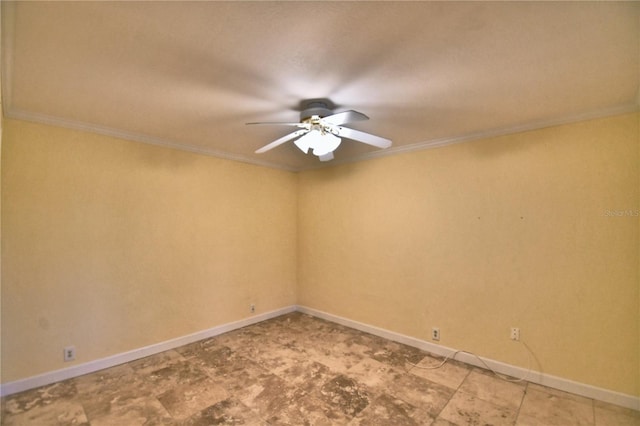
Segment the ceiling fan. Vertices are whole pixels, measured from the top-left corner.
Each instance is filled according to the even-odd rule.
[[[333,152],[340,144],[343,137],[380,148],[388,148],[392,144],[391,140],[357,130],[342,126],[343,124],[370,119],[365,114],[351,110],[335,113],[333,112],[334,106],[328,99],[312,99],[301,102],[300,122],[296,123],[278,122],[254,122],[245,124],[252,125],[278,125],[296,127],[300,129],[284,136],[255,151],[259,154],[270,150],[282,144],[295,139],[294,144],[307,155],[311,148],[313,154],[319,157],[320,161],[331,161],[334,157]]]

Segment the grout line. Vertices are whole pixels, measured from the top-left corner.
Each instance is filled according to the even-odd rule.
[[[440,410],[435,418],[436,420],[441,417],[440,416],[441,414],[446,408],[450,403],[453,398],[460,392],[460,389],[464,383],[468,378],[472,372],[473,368],[469,368],[466,375],[457,387],[449,398],[446,404],[444,404],[441,410]]]
[[[516,411],[516,415],[515,424],[516,426],[518,424],[518,420],[521,412],[524,401],[528,393],[528,389],[531,382],[525,381],[525,388],[519,405]]]

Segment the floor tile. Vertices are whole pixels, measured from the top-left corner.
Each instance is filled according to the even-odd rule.
[[[89,425],[88,419],[80,402],[73,400],[59,400],[55,404],[47,405],[37,405],[27,410],[12,414],[5,414],[2,418],[2,425],[9,426],[57,425]]]
[[[437,366],[441,364],[442,360],[430,356],[426,356],[414,366],[409,369],[410,373],[448,387],[455,390],[459,388],[462,383],[472,370],[469,366],[454,360],[448,361],[439,368],[428,368]]]
[[[517,408],[511,409],[496,405],[469,394],[459,392],[454,395],[440,414],[439,418],[449,421],[457,425],[492,425],[496,426],[509,425],[514,425],[517,413]]]
[[[173,418],[156,398],[140,396],[139,398],[129,400],[127,404],[118,406],[102,416],[90,418],[90,422],[91,426],[118,426],[125,425],[129,426],[156,425],[169,425],[174,423]]]
[[[200,354],[219,349],[219,348],[223,346],[220,339],[218,337],[214,337],[205,339],[173,349],[178,353],[185,359],[190,359]]]
[[[278,374],[278,376],[286,381],[290,385],[296,387],[299,395],[311,393],[325,384],[328,380],[334,376],[328,367],[324,365],[308,359],[307,361],[293,364],[288,368]]]
[[[406,369],[419,362],[426,356],[426,353],[416,348],[395,342],[386,340],[382,340],[378,346],[371,347],[366,353],[367,355],[376,360],[394,367],[406,368]]]
[[[326,383],[320,390],[321,399],[336,410],[341,412],[348,418],[352,418],[366,408],[369,404],[371,398],[366,386],[344,375],[340,375]]]
[[[11,395],[3,399],[3,414],[8,415],[17,415],[34,409],[51,405],[60,401],[67,401],[75,399],[78,394],[76,383],[70,380],[52,384],[35,389]]]
[[[118,410],[136,400],[142,395],[148,395],[152,393],[152,386],[144,381],[142,377],[136,375],[129,364],[125,364],[76,378],[72,380],[77,388],[79,401],[81,401],[87,416],[90,420],[94,418],[103,417]]]
[[[266,421],[261,420],[257,415],[242,403],[232,398],[228,398],[202,410],[182,422],[180,426],[198,426],[221,425],[267,425]]]
[[[382,394],[385,391],[388,384],[399,372],[394,369],[389,365],[370,358],[366,358],[349,368],[345,374],[359,382],[365,384],[371,389],[380,389]]]
[[[452,360],[437,369],[418,368],[440,362],[437,358],[415,348],[294,311],[285,315],[105,370],[2,398],[0,424],[38,426],[66,424],[99,426],[166,425],[198,426],[223,424],[269,426],[280,425],[349,426],[372,425],[420,425],[443,426],[480,425],[541,425],[640,426],[640,412],[627,409],[530,383],[513,383],[502,380],[491,372]]]
[[[419,407],[431,416],[436,417],[454,394],[454,390],[444,386],[406,372],[397,372],[388,385],[388,393],[392,396],[402,400],[414,406]]]
[[[212,405],[228,398],[227,391],[215,383],[210,379],[205,379],[194,383],[190,382],[178,385],[162,394],[157,397],[159,401],[175,420],[185,420]]]
[[[231,355],[226,362],[211,368],[205,366],[201,367],[206,370],[209,376],[214,381],[238,398],[246,393],[247,389],[252,386],[263,381],[272,374],[254,362],[243,357]]]
[[[378,397],[364,410],[355,417],[348,425],[353,426],[360,425],[364,426],[413,425],[430,425],[434,419],[425,412],[399,399],[393,397],[386,394],[383,394]]]
[[[594,408],[591,400],[574,395],[536,385],[529,384],[521,406],[519,415],[517,419],[517,425],[522,426],[560,426],[583,425],[594,425]]]
[[[226,346],[217,346],[214,348],[212,347],[205,351],[198,352],[197,354],[189,358],[188,361],[198,366],[201,370],[210,375],[213,374],[222,374],[233,371],[233,370],[242,368],[247,359],[232,350]]]
[[[174,388],[177,386],[187,386],[193,384],[197,384],[202,381],[209,379],[209,376],[199,366],[192,362],[180,361],[163,365],[158,365],[158,369],[151,371],[143,377],[150,391],[149,393],[156,396]]]
[[[129,363],[128,364],[136,373],[144,375],[168,366],[181,362],[185,360],[181,354],[174,350],[170,350],[157,354],[139,359]]]
[[[284,407],[280,410],[271,414],[267,419],[269,425],[302,425],[329,426],[345,424],[350,420],[342,412],[337,410],[329,404],[313,395],[305,395],[301,397],[293,399]]]
[[[459,426],[454,423],[450,422],[447,420],[440,417],[439,417],[430,425],[433,426]]]
[[[251,350],[259,347],[264,344],[270,344],[272,341],[269,335],[265,333],[261,330],[253,327],[246,327],[216,336],[215,341],[216,345],[225,346],[239,353],[244,353],[248,350]]]
[[[594,402],[595,414],[595,426],[640,426],[640,411],[637,411],[602,402],[596,401]]]
[[[550,395],[558,398],[565,399],[577,402],[583,404],[591,405],[595,402],[593,399],[560,390],[537,384],[531,383],[527,383],[527,391],[534,390],[546,393]]]
[[[306,347],[304,352],[308,354],[309,358],[330,368],[332,371],[340,373],[346,373],[349,368],[363,360],[365,356],[358,352],[354,352],[344,343],[337,343],[339,344],[327,345],[317,345],[314,347]]]
[[[288,348],[279,344],[274,343],[274,344],[264,347],[252,354],[251,359],[263,368],[277,375],[297,365],[303,365],[309,362],[309,356],[301,350]]]
[[[475,368],[471,372],[464,380],[459,389],[460,391],[496,405],[513,409],[517,409],[522,402],[525,393],[526,383],[524,382],[515,383],[507,381],[486,370]]]
[[[281,410],[289,406],[295,398],[295,388],[288,385],[282,378],[270,373],[262,374],[247,382],[247,387],[234,389],[234,397],[238,398],[241,402],[252,410],[264,419],[268,418],[276,414]]]

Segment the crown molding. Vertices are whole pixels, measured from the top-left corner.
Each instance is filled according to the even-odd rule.
[[[408,145],[393,147],[378,151],[374,151],[346,160],[341,160],[335,161],[330,165],[322,165],[317,168],[362,161],[370,159],[385,157],[398,154],[408,153],[447,146],[472,141],[507,135],[520,133],[596,119],[636,112],[640,111],[640,90],[639,95],[638,103],[635,103],[603,109],[569,116],[558,119],[542,120],[534,121],[515,126],[503,128],[498,128],[486,131],[477,132],[451,137],[428,140]]]
[[[516,126],[466,134],[452,137],[428,140],[422,142],[375,151],[344,160],[337,159],[329,163],[320,163],[315,166],[298,168],[261,160],[237,154],[230,153],[214,149],[198,147],[147,135],[124,131],[118,129],[51,116],[23,111],[12,108],[10,102],[10,91],[6,86],[5,79],[3,79],[3,100],[5,117],[86,132],[174,149],[270,168],[294,172],[331,167],[399,154],[409,153],[483,139],[536,130],[551,127],[640,111],[640,106],[636,103],[579,114],[557,119],[535,121]]]
[[[6,118],[21,120],[81,131],[137,142],[173,149],[185,151],[197,154],[246,163],[254,165],[294,172],[299,170],[298,169],[271,162],[263,161],[237,154],[230,153],[219,150],[194,146],[180,143],[170,140],[132,132],[125,131],[113,128],[41,114],[34,113],[18,110],[7,105],[7,109],[4,114]]]

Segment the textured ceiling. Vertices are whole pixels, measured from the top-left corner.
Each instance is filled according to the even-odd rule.
[[[2,67],[4,109],[8,117],[44,122],[292,170],[320,166],[317,156],[303,154],[290,142],[264,154],[253,154],[258,148],[293,130],[287,127],[245,126],[249,121],[297,121],[301,99],[328,97],[342,110],[353,109],[368,115],[370,119],[349,126],[394,140],[393,146],[385,151],[346,140],[335,153],[337,163],[480,137],[638,109],[640,73],[640,2],[110,2],[2,2]]]

